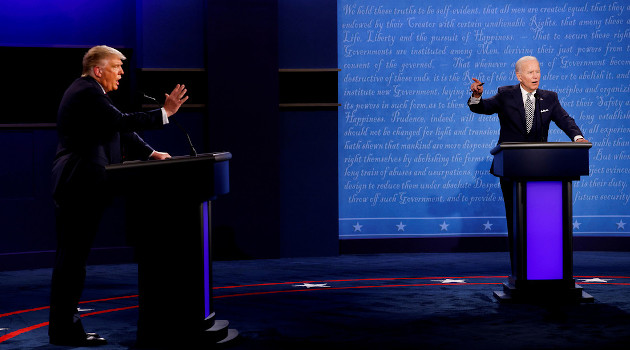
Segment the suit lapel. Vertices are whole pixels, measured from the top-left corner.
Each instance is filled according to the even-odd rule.
[[[543,91],[543,90],[538,89],[537,91],[538,93],[538,98],[536,102],[540,105],[537,105],[536,108],[536,113],[541,113],[541,111],[545,110],[545,109],[544,105],[548,103],[547,100],[546,102],[547,97]],[[541,119],[542,121],[542,115],[540,115]]]

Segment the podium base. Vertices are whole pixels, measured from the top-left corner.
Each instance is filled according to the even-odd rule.
[[[202,338],[202,343],[213,344],[226,344],[230,343],[236,339],[239,334],[238,330],[229,328],[229,321],[225,320],[216,320],[211,328],[206,329],[203,333]]]
[[[549,287],[537,288],[518,288],[512,283],[508,282],[503,284],[503,291],[494,291],[493,295],[500,303],[518,303],[545,304],[554,303],[569,304],[590,303],[594,302],[594,297],[584,291],[582,287],[576,284],[569,288],[553,288]]]
[[[167,329],[163,328],[159,329],[151,328],[152,329],[139,328],[135,349],[145,349],[150,350],[165,349],[196,349],[200,346],[206,346],[213,349],[232,345],[238,338],[239,334],[238,330],[229,328],[229,321],[225,320],[214,320],[215,314],[213,313],[202,322],[201,329],[194,326],[194,323],[188,323],[185,327],[171,328]]]

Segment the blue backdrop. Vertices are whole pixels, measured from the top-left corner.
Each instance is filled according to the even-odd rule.
[[[630,179],[630,65],[630,5],[617,1],[580,2],[514,1],[504,4],[483,0],[471,5],[456,1],[380,1],[338,0],[339,99],[342,104],[339,114],[339,230],[341,239],[354,238],[436,236],[481,236],[506,234],[505,212],[498,179],[488,173],[492,158],[489,152],[498,141],[499,125],[496,116],[473,115],[466,106],[472,77],[484,82],[485,96],[492,96],[500,86],[517,84],[513,65],[521,56],[532,55],[539,59],[542,72],[541,89],[557,91],[564,108],[573,116],[588,140],[592,142],[589,176],[573,184],[574,234],[598,236],[626,235],[630,228],[630,192],[627,187]],[[570,141],[562,131],[552,124],[549,141]]]

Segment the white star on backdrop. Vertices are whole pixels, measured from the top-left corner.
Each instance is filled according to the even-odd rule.
[[[581,223],[576,220],[573,223],[573,229],[580,229],[580,225],[583,223]]]
[[[399,232],[400,231],[405,231],[405,229],[403,229],[407,226],[403,224],[402,221],[397,225],[396,226]]]
[[[625,229],[625,226],[626,222],[625,224],[621,218],[620,222],[616,223],[618,231],[620,229]]]
[[[448,226],[451,224],[448,224],[444,221],[443,223],[439,225],[441,227],[441,231],[448,231]]]
[[[326,284],[328,283],[316,284],[308,283],[304,283],[302,284],[292,285],[295,287],[305,287],[309,289],[312,288],[327,288],[331,287]]]
[[[484,229],[485,230],[492,230],[493,223],[492,225],[489,221],[489,219],[484,225],[483,223]]]
[[[360,222],[357,222],[356,225],[353,225],[354,229],[354,232],[361,232],[361,228],[364,226],[358,223]]]

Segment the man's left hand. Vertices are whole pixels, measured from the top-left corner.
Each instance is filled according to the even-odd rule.
[[[163,107],[167,114],[167,118],[174,114],[178,111],[182,104],[188,100],[189,96],[185,96],[187,90],[184,85],[177,84],[176,86],[170,94],[165,94],[166,99]]]

